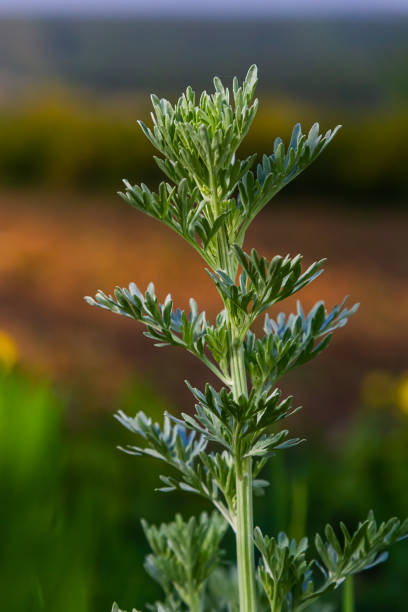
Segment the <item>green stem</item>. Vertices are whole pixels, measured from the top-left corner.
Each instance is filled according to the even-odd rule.
[[[256,609],[254,566],[253,526],[252,481],[252,466],[251,459],[247,459],[236,467],[237,525],[236,538],[240,612],[254,612]]]
[[[253,522],[253,496],[252,473],[252,458],[242,458],[239,449],[239,438],[236,443],[235,467],[236,489],[236,540],[239,595],[239,612],[256,612],[255,568],[253,534],[254,527]],[[230,385],[235,401],[242,395],[248,396],[248,391],[241,330],[236,326],[228,308],[228,304],[225,304],[228,315],[227,323],[229,328],[231,345],[230,370],[231,381]],[[236,268],[229,255],[229,248],[227,231],[224,226],[218,234],[217,240],[218,254],[220,267],[224,270],[233,278]],[[220,204],[217,199],[215,183],[212,176],[212,197],[211,201],[213,209],[218,215]]]
[[[190,598],[189,607],[189,612],[202,612],[202,606],[201,597],[194,595]]]
[[[240,612],[256,612],[254,552],[253,535],[253,496],[252,473],[252,462],[251,458],[242,459],[238,453],[236,459],[236,502],[237,506],[236,529],[236,535],[237,557]],[[247,395],[247,386],[242,346],[232,346],[231,375],[233,383],[233,393],[236,400],[242,394]]]
[[[274,593],[273,599],[271,603],[271,612],[281,612],[282,607],[280,603],[278,603],[278,586],[279,585],[275,584]]]
[[[345,581],[343,589],[343,597],[342,612],[354,612],[355,608],[354,603],[354,583],[353,576],[348,576]]]
[[[193,579],[193,561],[192,556],[190,551],[189,559],[186,559],[186,563],[188,570],[188,579],[186,587],[186,593],[184,597],[182,597],[188,608],[189,612],[202,612],[202,588],[197,589]]]

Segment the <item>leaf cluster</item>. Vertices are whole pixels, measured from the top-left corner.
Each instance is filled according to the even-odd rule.
[[[274,142],[274,150],[272,154],[263,156],[262,163],[258,164],[256,175],[251,171],[246,174],[239,185],[239,204],[242,208],[246,219],[242,225],[239,235],[241,238],[252,221],[263,208],[276,194],[315,160],[329,144],[339,130],[341,126],[337,126],[332,130],[328,130],[324,136],[319,133],[320,127],[318,123],[314,123],[307,135],[302,133],[301,123],[297,123],[293,129],[289,145],[287,151],[281,138],[277,137]]]
[[[277,192],[318,157],[334,136],[339,126],[323,135],[319,134],[319,124],[314,124],[307,135],[302,133],[300,124],[295,125],[287,151],[280,137],[276,139],[272,156],[264,155],[255,172],[251,170],[257,156],[253,154],[244,160],[237,159],[236,153],[256,114],[258,102],[253,99],[258,78],[256,66],[251,66],[241,86],[235,77],[231,91],[222,84],[218,76],[214,80],[214,95],[203,92],[198,101],[190,86],[174,105],[167,100],[152,96],[152,128],[147,127],[143,122],[139,122],[144,134],[163,156],[154,158],[159,167],[172,183],[162,182],[155,194],[144,184],[138,186],[125,181],[125,191],[118,194],[137,209],[162,222],[175,231],[191,244],[215,270],[223,266],[216,248],[215,238],[221,230],[231,245],[235,243],[242,245],[246,230],[253,219]]]
[[[199,190],[197,186],[193,186],[190,190],[187,178],[182,178],[176,187],[164,182],[160,183],[157,193],[151,191],[145,184],[132,186],[126,179],[124,183],[126,188],[125,192],[119,192],[120,196],[133,207],[153,218],[162,222],[190,243],[205,258],[205,252],[211,241],[226,221],[226,217],[230,214],[230,210],[226,210],[218,215],[213,212]],[[247,169],[248,162],[242,162],[242,173]]]
[[[371,511],[368,518],[358,526],[354,533],[350,533],[343,523],[339,525],[344,539],[341,543],[330,524],[325,527],[325,540],[318,533],[315,537],[315,545],[319,558],[307,560],[308,541],[305,537],[298,543],[282,533],[276,538],[263,535],[258,527],[255,531],[254,540],[261,554],[261,559],[258,570],[260,580],[265,590],[272,610],[284,610],[296,612],[309,608],[319,598],[326,593],[339,587],[347,577],[372,567],[386,560],[387,556],[386,549],[395,542],[408,537],[408,520],[402,522],[395,518],[389,520],[378,525]],[[316,576],[316,568],[322,577]]]
[[[264,588],[272,611],[281,610],[284,602],[289,610],[296,610],[292,603],[302,599],[305,577],[310,571],[311,563],[306,561],[306,551],[308,547],[308,542],[306,537],[298,543],[294,540],[290,540],[282,531],[276,538],[263,535],[258,527],[254,535],[254,541],[261,554],[261,560],[258,570],[259,578]]]
[[[323,567],[323,574],[325,578],[325,585],[330,584],[335,588],[343,582],[346,576],[369,569],[386,560],[388,555],[385,551],[392,544],[408,537],[408,519],[402,522],[396,518],[392,518],[377,525],[372,510],[365,521],[360,523],[355,533],[351,535],[344,523],[340,523],[340,527],[343,537],[343,545],[339,540],[331,526],[327,525],[325,529],[325,540],[318,533],[315,538],[315,545],[320,557]]]
[[[186,349],[205,363],[221,380],[225,381],[225,362],[228,357],[227,352],[228,340],[226,336],[225,315],[224,310],[218,315],[215,326],[210,325],[206,318],[205,312],[199,312],[196,301],[191,297],[190,302],[190,310],[188,314],[179,308],[173,309],[173,301],[169,293],[161,305],[155,293],[154,283],[150,283],[144,295],[135,283],[131,283],[128,289],[117,287],[113,295],[107,295],[102,291],[98,291],[93,299],[90,295],[85,298],[88,304],[101,307],[114,313],[124,315],[142,323],[147,327],[146,336],[154,340],[156,347],[177,346]],[[208,358],[205,353],[207,336],[209,351],[220,360],[221,366],[224,370],[224,374]]]
[[[195,183],[204,191],[210,191],[214,178],[218,184],[225,184],[224,169],[231,165],[235,152],[248,131],[255,116],[258,104],[257,100],[252,101],[258,79],[256,66],[251,66],[241,87],[234,78],[232,96],[217,76],[214,80],[215,93],[210,95],[203,91],[197,105],[195,92],[189,86],[174,106],[167,100],[151,96],[153,111],[152,115],[153,129],[149,129],[143,122],[139,122],[144,133],[152,143],[164,156],[166,161],[156,160],[160,168],[173,181],[177,183],[182,179],[194,177]],[[234,182],[228,176],[229,183]]]
[[[171,492],[177,489],[197,494],[211,501],[229,524],[235,528],[234,519],[230,509],[234,507],[235,493],[235,475],[232,455],[226,451],[222,452],[207,452],[208,439],[201,435],[197,437],[195,431],[189,433],[186,427],[178,423],[172,425],[170,417],[165,415],[163,428],[154,422],[141,411],[132,419],[120,411],[115,416],[126,428],[142,437],[146,442],[146,448],[130,445],[120,449],[127,453],[138,456],[145,455],[161,460],[176,470],[180,474],[178,478],[161,474],[160,479],[165,485],[158,490],[165,492]]]
[[[189,609],[196,609],[201,608],[204,596],[204,590],[209,577],[219,563],[221,558],[220,543],[228,526],[219,514],[215,512],[210,515],[203,513],[197,518],[192,516],[187,522],[178,514],[174,521],[157,527],[142,521],[142,525],[147,539],[152,550],[151,554],[146,557],[145,564],[146,570],[153,579],[161,585],[167,599],[179,600]]]
[[[147,328],[146,336],[154,340],[159,347],[173,345],[180,346],[196,353],[202,354],[204,349],[203,340],[207,326],[205,312],[199,313],[197,305],[194,299],[190,299],[190,311],[189,315],[179,308],[174,311],[171,295],[167,295],[163,304],[159,303],[153,283],[149,284],[144,295],[135,283],[131,283],[128,289],[117,287],[114,292],[114,296],[108,296],[99,290],[94,299],[88,296],[85,298],[90,305],[101,307],[117,314],[121,314],[143,323]]]
[[[276,303],[296,293],[320,275],[322,271],[322,266],[325,260],[313,263],[307,270],[302,273],[302,256],[298,255],[292,258],[288,254],[285,258],[276,255],[269,263],[265,257],[260,257],[254,248],[248,256],[239,245],[233,245],[232,250],[242,270],[237,283],[225,272],[219,269],[215,273],[209,272],[210,276],[224,300],[228,302],[232,316],[247,315],[244,319],[248,326],[262,313]]]
[[[301,440],[284,440],[289,432],[285,430],[274,433],[270,433],[270,428],[277,422],[291,415],[300,408],[292,408],[292,397],[282,398],[281,390],[277,389],[273,391],[266,389],[260,394],[253,389],[248,396],[242,395],[235,401],[232,392],[223,387],[218,393],[210,384],[206,384],[204,393],[187,383],[188,387],[196,400],[194,417],[182,412],[182,420],[173,419],[201,435],[210,441],[218,443],[229,451],[238,463],[243,459],[250,456],[265,459],[271,455],[273,451],[284,449],[296,444]],[[259,473],[261,466],[255,465],[254,470],[255,474]]]
[[[345,307],[346,298],[341,304],[335,306],[329,313],[325,308],[324,302],[319,301],[306,316],[299,301],[297,305],[297,312],[288,316],[280,312],[274,320],[267,314],[265,318],[264,329],[265,335],[258,339],[252,331],[248,331],[244,344],[245,360],[250,380],[254,388],[260,389],[273,384],[288,371],[311,360],[327,347],[331,340],[333,331],[344,326],[350,317],[359,307],[357,303],[349,309]]]

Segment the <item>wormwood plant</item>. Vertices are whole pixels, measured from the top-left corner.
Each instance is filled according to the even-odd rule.
[[[320,301],[306,314],[298,302],[296,313],[269,315],[267,311],[317,278],[322,273],[323,259],[304,269],[301,255],[275,256],[271,261],[243,247],[247,228],[273,197],[317,158],[333,138],[340,126],[321,135],[317,123],[305,135],[297,123],[287,149],[280,138],[275,139],[272,155],[264,155],[254,170],[257,154],[242,160],[235,155],[255,116],[258,103],[253,99],[257,80],[257,68],[252,66],[241,86],[235,77],[231,92],[215,77],[213,94],[202,93],[198,101],[190,86],[174,105],[153,95],[152,129],[139,122],[144,133],[161,155],[154,159],[167,178],[154,193],[145,185],[132,185],[126,181],[122,198],[140,211],[164,223],[189,243],[204,260],[209,277],[217,289],[224,307],[212,323],[191,298],[189,313],[174,307],[170,294],[160,304],[152,283],[143,294],[133,282],[126,288],[116,287],[113,297],[100,291],[87,302],[143,323],[146,335],[160,347],[172,345],[186,349],[205,364],[219,381],[217,388],[208,383],[201,391],[187,382],[195,403],[195,414],[182,414],[180,418],[166,414],[162,427],[141,411],[132,418],[119,411],[116,418],[141,440],[141,446],[127,446],[126,453],[152,456],[172,467],[171,474],[161,476],[164,493],[179,489],[205,497],[215,506],[215,512],[185,521],[178,515],[172,523],[156,527],[142,522],[152,552],[146,559],[146,570],[163,588],[164,600],[148,607],[158,612],[274,611],[300,611],[314,606],[318,598],[341,585],[347,577],[383,561],[390,544],[408,535],[408,521],[391,520],[377,525],[372,512],[351,534],[343,523],[337,533],[330,525],[314,539],[315,557],[310,557],[308,539],[290,540],[284,533],[268,537],[257,527],[254,531],[253,494],[268,484],[258,477],[267,461],[275,454],[303,442],[276,425],[298,411],[291,397],[284,397],[276,384],[286,373],[311,360],[327,347],[335,330],[345,325],[358,306],[346,307],[346,300],[328,311]],[[233,530],[236,540],[236,568],[222,564],[219,546],[227,526]],[[263,336],[258,337],[251,328],[259,316],[264,316]]]

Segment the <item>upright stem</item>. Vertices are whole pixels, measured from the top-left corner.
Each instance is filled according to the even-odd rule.
[[[190,599],[188,603],[189,612],[202,612],[202,596],[196,593],[193,593],[190,597]]]
[[[278,595],[279,591],[277,583],[275,586],[274,592],[273,599],[274,600],[270,601],[271,605],[271,612],[281,612],[282,607],[280,603],[278,603]]]
[[[255,568],[253,534],[254,529],[253,520],[253,496],[252,473],[252,458],[242,458],[237,451],[235,459],[236,497],[236,540],[239,595],[239,606],[240,612],[256,612]],[[234,399],[238,400],[241,395],[248,396],[247,382],[242,339],[240,334],[241,330],[237,328],[226,304],[228,318],[227,323],[230,331],[231,347],[230,369],[231,381],[231,388]],[[227,232],[224,226],[218,235],[217,242],[220,266],[233,278],[235,266],[231,264]],[[212,187],[212,206],[219,213],[219,204],[217,200],[215,186],[213,182]]]
[[[240,612],[256,612],[255,585],[254,548],[253,539],[253,496],[252,473],[252,462],[251,458],[242,459],[238,454],[235,459],[236,483],[237,527],[236,534],[237,556]],[[244,358],[242,345],[235,344],[235,331],[232,327],[231,332],[233,343],[231,350],[231,375],[234,399],[238,399],[239,395],[247,395],[248,391],[245,370]]]
[[[237,502],[237,530],[236,535],[238,578],[239,590],[240,612],[252,612],[256,611],[255,592],[254,567],[254,553],[252,537],[253,529],[253,523],[251,463],[251,459],[246,459],[241,466],[237,466],[236,488]],[[238,469],[241,469],[241,476],[238,475]]]
[[[354,586],[353,575],[346,578],[343,589],[343,599],[342,612],[354,612],[355,608],[354,603]]]

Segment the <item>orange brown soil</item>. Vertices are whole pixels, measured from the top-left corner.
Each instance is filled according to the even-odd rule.
[[[100,289],[110,293],[116,284],[123,286],[134,280],[142,289],[153,279],[160,299],[170,291],[176,304],[185,307],[192,295],[211,318],[221,305],[198,256],[173,233],[117,200],[82,196],[2,193],[0,199],[0,328],[13,336],[19,345],[22,361],[32,369],[49,373],[59,379],[102,389],[108,398],[129,375],[150,379],[176,402],[187,405],[190,399],[182,384],[185,377],[200,385],[206,378],[207,371],[190,356],[177,349],[155,349],[134,322],[88,306],[81,298]],[[254,246],[264,255],[304,253],[306,264],[324,256],[328,258],[326,272],[299,296],[307,308],[322,297],[330,307],[348,294],[362,305],[360,310],[344,330],[339,330],[327,354],[301,369],[287,386],[298,392],[299,400],[321,415],[348,410],[356,403],[361,376],[367,371],[378,368],[400,371],[408,368],[408,272],[407,239],[408,213],[383,210],[379,212],[343,210],[326,201],[318,206],[305,202],[301,204],[270,204],[248,233],[246,248]]]

